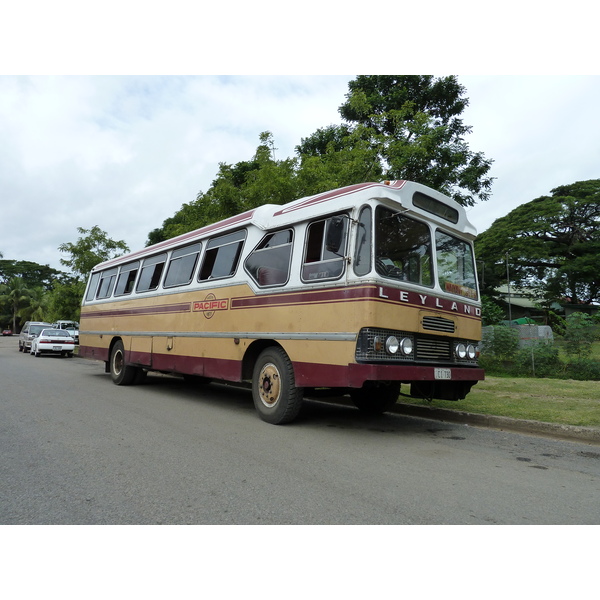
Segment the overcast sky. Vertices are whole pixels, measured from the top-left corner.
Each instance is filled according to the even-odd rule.
[[[97,225],[113,239],[125,241],[132,251],[144,246],[149,232],[211,185],[220,162],[233,163],[252,158],[262,131],[272,131],[278,160],[293,155],[295,145],[318,128],[340,121],[337,109],[344,99],[351,76],[244,76],[142,77],[120,76],[4,76],[0,78],[0,189],[3,225],[0,236],[0,250],[6,259],[28,260],[60,269],[58,245],[78,239],[77,227],[88,229]],[[469,210],[470,218],[479,232],[520,204],[549,193],[555,186],[600,177],[600,76],[458,76],[471,102],[462,119],[474,129],[467,139],[471,148],[494,160],[492,174],[495,178],[492,199]]]
[[[58,14],[55,4],[39,3],[36,20],[27,22],[30,34],[25,45],[19,28],[6,27],[0,40],[0,205],[2,209],[0,249],[5,259],[28,260],[61,269],[59,244],[78,240],[77,228],[101,227],[112,239],[125,241],[132,251],[144,247],[148,233],[210,186],[221,162],[232,163],[252,158],[263,130],[273,132],[278,159],[294,156],[294,147],[318,128],[341,122],[338,111],[355,73],[433,72],[438,76],[461,72],[538,72],[544,75],[458,75],[471,104],[461,117],[474,130],[467,138],[470,148],[494,160],[491,175],[496,178],[491,199],[469,210],[470,218],[479,232],[520,204],[549,193],[555,186],[600,177],[600,77],[581,58],[572,72],[572,55],[592,46],[592,21],[573,11],[551,24],[546,12],[533,15],[546,40],[536,44],[523,9],[517,22],[506,11],[494,17],[501,33],[472,27],[468,38],[456,32],[448,35],[447,13],[428,21],[429,42],[417,54],[404,51],[425,33],[405,26],[400,37],[379,36],[378,44],[341,44],[357,19],[336,12],[338,35],[312,39],[326,30],[305,11],[294,13],[302,34],[274,27],[267,30],[244,27],[248,13],[223,11],[221,17],[229,16],[227,38],[212,30],[216,8],[199,24],[185,13],[176,11],[188,3],[172,0],[170,16],[176,15],[176,28],[168,29],[169,18],[150,3],[153,20],[127,7],[142,6],[135,2],[119,3],[119,20],[111,20],[110,9],[97,13],[89,20],[96,28],[76,28],[58,19],[52,28],[45,25]],[[519,53],[526,32],[529,51],[551,57],[551,65]],[[175,48],[186,39],[186,51],[165,61],[165,40]],[[501,58],[490,68],[490,40],[503,43]],[[345,75],[218,75],[232,73],[349,73]],[[313,49],[299,64],[290,60],[289,50],[303,51]],[[26,19],[28,8],[9,5],[6,10]],[[580,29],[572,41],[564,33],[575,21]],[[154,75],[163,72],[215,73],[210,75]],[[10,46],[22,62],[6,59]],[[511,26],[511,41],[507,45],[503,25]],[[366,51],[375,47],[378,54],[363,62]],[[557,67],[564,73],[576,72],[582,75],[553,75]],[[142,36],[140,42],[129,37],[131,32]],[[81,6],[60,0],[57,5]]]

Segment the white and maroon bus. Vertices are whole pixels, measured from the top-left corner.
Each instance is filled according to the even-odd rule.
[[[96,266],[90,275],[82,305],[80,327],[80,356],[104,361],[116,385],[137,384],[148,371],[176,374],[202,381],[251,382],[255,407],[263,420],[274,424],[290,422],[299,414],[304,392],[326,387],[341,394],[349,393],[356,406],[365,411],[383,412],[396,402],[403,384],[411,396],[455,400],[464,398],[474,384],[485,377],[477,362],[481,328],[481,309],[472,244],[476,233],[462,206],[435,190],[409,181],[363,183],[296,200],[285,205],[266,205]]]

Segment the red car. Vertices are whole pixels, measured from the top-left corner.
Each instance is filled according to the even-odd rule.
[[[12,330],[10,329],[3,329],[2,332],[2,336],[12,336]]]

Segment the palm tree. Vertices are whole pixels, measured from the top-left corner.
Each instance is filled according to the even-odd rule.
[[[0,284],[0,303],[9,304],[12,317],[13,325],[12,329],[16,333],[17,317],[19,314],[29,303],[31,292],[25,285],[21,277],[14,277],[5,284]]]
[[[21,307],[18,314],[23,320],[44,321],[47,311],[48,299],[46,291],[41,287],[28,288],[27,295],[27,300],[24,306]]]

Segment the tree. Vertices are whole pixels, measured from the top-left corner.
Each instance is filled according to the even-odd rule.
[[[552,195],[540,197],[518,207],[505,216],[495,221],[489,229],[481,234],[476,241],[476,252],[479,260],[485,264],[485,278],[487,289],[493,289],[506,282],[506,257],[508,253],[509,271],[511,285],[525,289],[535,290],[548,301],[557,301],[575,304],[587,304],[600,301],[600,180],[588,180],[558,187],[550,191]]]
[[[432,76],[384,76],[359,76],[349,83],[349,92],[339,111],[346,124],[319,130],[300,144],[296,151],[302,156],[325,156],[329,153],[358,148],[370,150],[369,169],[365,174],[376,175],[382,174],[384,179],[408,179],[423,183],[452,197],[462,205],[471,206],[478,200],[488,200],[493,179],[487,175],[493,161],[485,159],[484,154],[471,152],[464,138],[473,129],[465,125],[459,117],[468,104],[464,89],[454,75],[437,79]],[[350,183],[369,180],[361,177]]]
[[[86,281],[78,281],[73,279],[66,282],[56,282],[54,288],[46,295],[47,301],[47,320],[52,322],[62,319],[80,321],[80,311],[82,298],[85,291]]]
[[[0,303],[8,306],[10,313],[10,317],[12,321],[12,327],[13,331],[17,332],[17,318],[21,310],[28,305],[31,292],[25,285],[23,279],[19,277],[15,277],[6,283],[0,284]]]
[[[458,117],[469,103],[455,77],[435,79],[431,76],[360,76],[350,83],[346,101],[340,108],[340,114],[346,122],[321,128],[301,142],[296,148],[296,157],[276,160],[274,156],[274,141],[271,132],[260,133],[260,143],[252,159],[232,165],[221,163],[216,178],[206,192],[200,192],[194,201],[184,204],[177,213],[148,235],[148,246],[267,203],[282,204],[298,198],[357,183],[387,179],[412,179],[446,193],[463,205],[472,205],[478,200],[487,200],[493,180],[487,174],[492,163],[480,153],[471,152],[463,137],[471,131]]]
[[[232,165],[221,162],[217,176],[206,193],[200,192],[195,201],[185,204],[173,217],[166,219],[161,227],[149,233],[147,245],[153,244],[187,232],[265,204],[283,204],[298,197],[299,191],[297,176],[297,159],[274,160],[273,155],[274,142],[271,132],[262,132],[260,136],[260,143],[251,161],[242,161]]]
[[[6,283],[15,277],[21,277],[26,287],[35,287],[40,286],[47,290],[51,289],[54,281],[63,278],[65,274],[48,266],[29,261],[4,260],[0,260],[0,283]]]
[[[97,264],[117,257],[129,251],[128,247],[124,241],[114,241],[108,237],[106,233],[97,226],[95,226],[88,230],[78,227],[78,232],[83,236],[78,239],[76,243],[63,243],[58,248],[61,252],[70,254],[70,258],[66,259],[60,259],[61,264],[71,269],[72,272],[77,280],[85,280],[92,269]]]

